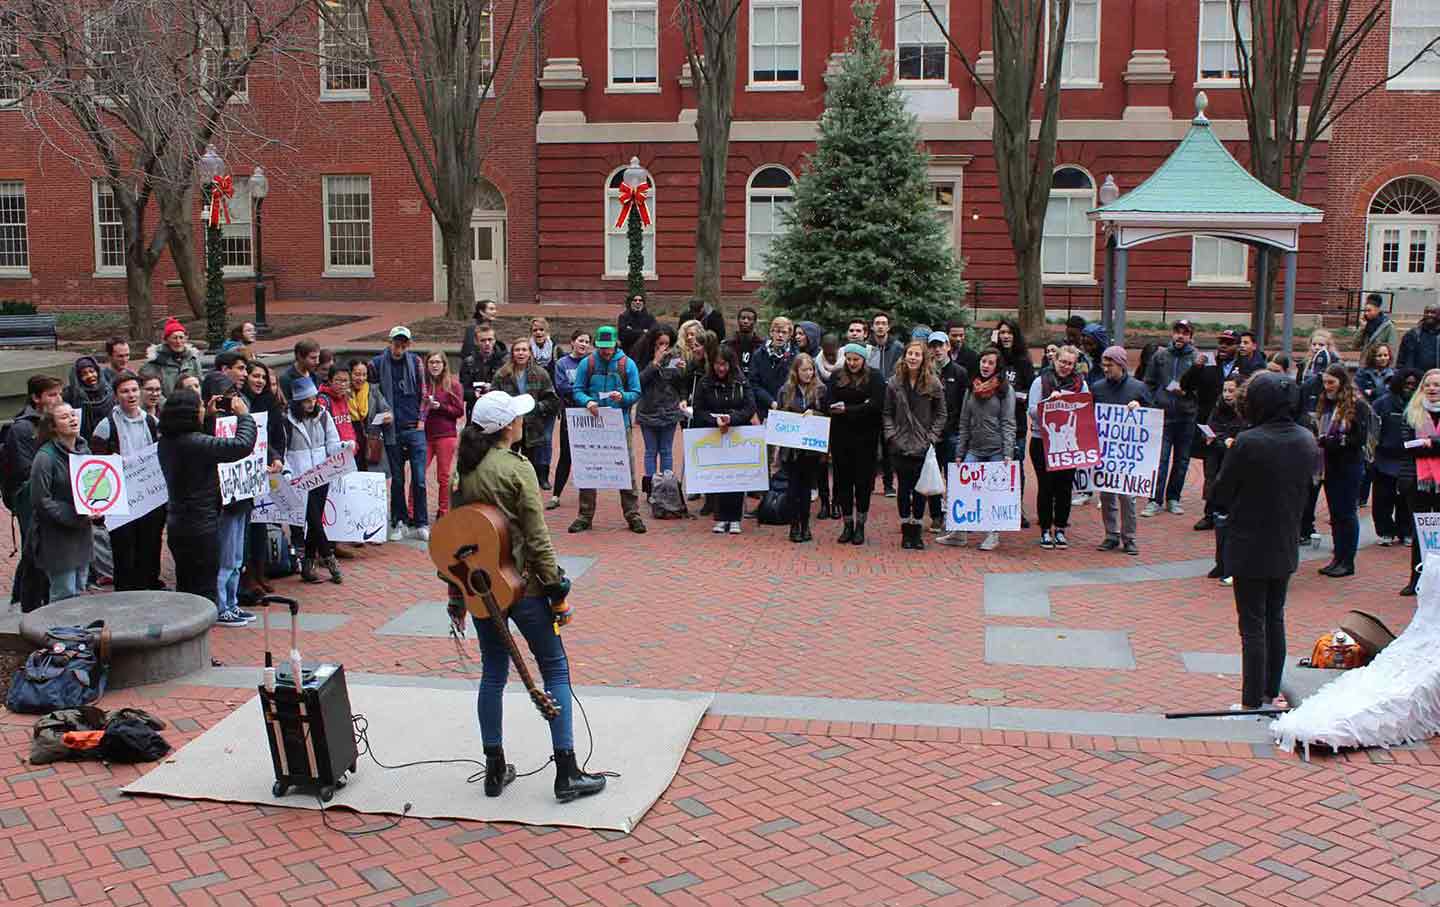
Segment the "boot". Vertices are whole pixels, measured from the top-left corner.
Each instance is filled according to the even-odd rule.
[[[856,515],[855,527],[851,542],[853,545],[863,545],[865,542],[865,525],[868,514],[863,512]]]
[[[652,490],[652,476],[642,476],[641,490],[644,495],[648,498]]]
[[[329,572],[331,582],[338,585],[342,583],[342,575],[336,557],[333,553],[323,559],[322,563]]]
[[[801,541],[800,519],[796,518],[791,520],[789,535],[789,541],[793,543],[797,543]]]
[[[514,765],[506,763],[503,748],[499,746],[491,747],[487,745],[484,749],[486,765],[484,784],[484,792],[487,797],[499,797],[503,789],[516,779],[516,771]]]
[[[573,750],[556,750],[553,755],[557,771],[554,786],[555,797],[562,802],[568,802],[581,797],[596,794],[606,787],[606,778],[601,775],[589,774],[582,771],[577,764]]]
[[[273,592],[273,588],[267,579],[263,562],[257,558],[249,561],[245,575],[253,585],[257,594],[267,594]]]
[[[837,544],[847,544],[851,543],[854,537],[855,527],[855,522],[853,518],[847,516],[843,518],[843,528],[841,533],[837,539]]]
[[[300,575],[303,581],[307,583],[318,583],[321,581],[315,572],[315,564],[313,558],[303,557],[300,560]]]
[[[813,540],[810,528],[810,517],[808,513],[801,517],[800,521],[801,537],[800,541],[805,542],[809,542]]]
[[[911,522],[912,538],[912,544],[911,546],[913,550],[925,550],[924,532],[924,528],[920,518],[916,518]]]
[[[908,519],[902,519],[900,528],[902,532],[901,548],[908,551],[914,547],[912,532],[912,525]]]
[[[828,494],[822,494],[819,498],[819,507],[816,515],[816,519],[826,520],[832,518],[831,503],[830,498]]]

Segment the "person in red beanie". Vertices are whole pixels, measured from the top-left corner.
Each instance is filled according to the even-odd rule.
[[[189,343],[187,332],[179,320],[171,316],[165,323],[162,330],[162,344],[152,344],[147,351],[147,360],[155,366],[161,377],[163,394],[167,397],[171,396],[182,378],[187,375],[193,375],[197,380],[204,376],[199,350]]]

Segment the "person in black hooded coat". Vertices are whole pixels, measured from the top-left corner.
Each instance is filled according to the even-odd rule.
[[[640,342],[657,323],[655,316],[646,309],[646,296],[637,293],[628,298],[625,308],[617,318],[618,341],[623,352],[632,359],[636,359],[636,350]]]
[[[1227,514],[1226,566],[1232,577],[1242,643],[1242,707],[1250,709],[1266,706],[1278,696],[1286,656],[1284,613],[1289,580],[1298,566],[1298,535],[1318,457],[1316,437],[1291,417],[1299,391],[1291,377],[1268,372],[1256,374],[1246,385],[1242,410],[1252,427],[1240,433],[1228,454],[1212,489],[1216,512]]]

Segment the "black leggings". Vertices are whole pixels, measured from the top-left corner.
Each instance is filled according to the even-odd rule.
[[[562,408],[559,419],[560,430],[559,435],[559,455],[555,468],[552,495],[558,498],[563,491],[569,479],[571,467],[570,447],[568,441],[568,421]]]
[[[1043,531],[1068,528],[1071,509],[1071,499],[1075,470],[1071,469],[1050,472],[1046,472],[1043,442],[1039,437],[1033,437],[1030,443],[1031,458],[1037,477],[1037,521]]]
[[[926,512],[926,497],[916,492],[915,488],[924,464],[924,458],[910,456],[893,450],[889,456],[898,481],[897,506],[901,520],[913,519],[920,520]]]
[[[328,488],[327,484],[313,489],[308,493],[306,507],[306,524],[304,528],[297,527],[299,538],[295,540],[298,546],[303,547],[304,557],[309,558],[319,557],[324,558],[331,556],[333,549],[324,530],[323,520]]]
[[[212,529],[209,533],[199,534],[170,525],[167,534],[168,546],[175,564],[176,578],[176,591],[198,595],[215,603],[218,599],[217,587],[219,563],[219,545],[217,532]]]
[[[786,511],[790,520],[795,521],[809,516],[811,491],[815,488],[817,476],[823,467],[818,454],[800,453],[783,465],[788,481],[786,496]]]
[[[862,439],[841,447],[832,447],[831,453],[834,472],[834,499],[846,518],[856,513],[868,514],[875,476],[875,443],[869,439]]]

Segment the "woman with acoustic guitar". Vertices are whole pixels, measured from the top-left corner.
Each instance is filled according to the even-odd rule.
[[[572,701],[568,660],[557,627],[567,625],[573,613],[565,600],[571,584],[560,571],[543,514],[545,509],[534,468],[524,456],[511,449],[524,435],[524,417],[535,408],[535,399],[526,393],[516,396],[493,390],[477,400],[459,441],[458,462],[459,485],[452,501],[455,508],[476,503],[491,505],[502,512],[507,522],[515,571],[524,578],[524,588],[507,615],[518,626],[537,662],[555,714],[549,721],[557,773],[554,785],[555,796],[563,802],[600,792],[606,785],[606,777],[582,772],[576,761],[572,723]],[[485,794],[495,798],[515,777],[514,766],[506,763],[502,745],[502,700],[512,653],[493,620],[474,618],[482,656],[482,678],[479,689],[479,717],[486,761]]]

